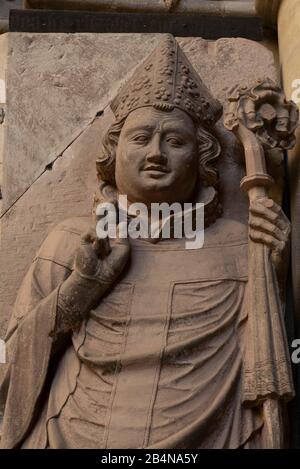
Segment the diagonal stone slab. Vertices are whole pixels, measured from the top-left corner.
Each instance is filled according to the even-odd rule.
[[[149,54],[159,40],[160,35],[144,34],[129,35],[93,34],[34,34],[8,33],[7,90],[7,112],[5,123],[3,167],[3,211],[7,210],[30,186],[39,176],[48,164],[55,160],[94,118],[97,112],[103,110],[122,82],[131,74],[138,63]]]

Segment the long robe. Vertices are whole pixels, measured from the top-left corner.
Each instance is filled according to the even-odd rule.
[[[143,240],[131,241],[131,260],[123,275],[90,313],[78,332],[74,333],[58,346],[51,334],[55,326],[57,302],[60,284],[72,273],[74,256],[82,234],[91,224],[90,218],[76,218],[61,224],[46,239],[29,269],[18,295],[7,337],[10,364],[1,383],[1,397],[5,404],[1,444],[3,448],[231,448],[245,447],[258,436],[258,446],[263,423],[261,408],[248,408],[243,405],[241,396],[244,337],[244,327],[247,321],[247,229],[232,221],[220,220],[205,232],[205,243],[202,249],[187,251],[180,240],[166,240],[153,244]]]

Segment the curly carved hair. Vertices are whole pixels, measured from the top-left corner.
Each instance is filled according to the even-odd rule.
[[[221,150],[219,142],[215,136],[197,123],[197,131],[196,136],[198,144],[199,166],[199,180],[206,186],[217,186],[218,180],[218,172],[216,166]],[[120,134],[126,119],[121,120],[123,121],[113,123],[107,132],[103,140],[102,145],[101,153],[96,162],[98,176],[103,181],[113,186],[116,186],[115,177],[115,168],[116,150]]]

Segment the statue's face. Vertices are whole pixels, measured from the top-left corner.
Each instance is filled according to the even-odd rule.
[[[147,204],[154,202],[185,202],[191,200],[197,179],[198,169],[198,157],[197,152],[196,129],[192,119],[183,111],[176,109],[170,112],[163,112],[150,107],[144,107],[130,113],[125,122],[120,135],[116,155],[116,182],[118,190],[121,194],[126,194],[130,202],[143,202]]]

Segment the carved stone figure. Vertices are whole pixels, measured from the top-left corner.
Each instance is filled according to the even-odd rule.
[[[111,104],[116,119],[104,139],[102,153],[97,162],[101,200],[116,203],[119,194],[127,195],[129,203],[142,202],[149,206],[154,202],[180,203],[202,201],[205,206],[205,241],[202,249],[186,250],[184,239],[128,239],[120,237],[108,240],[97,238],[95,216],[68,220],[60,224],[47,238],[36,255],[20,289],[7,335],[10,366],[1,383],[1,399],[5,408],[1,444],[5,448],[269,448],[285,446],[285,402],[294,395],[277,281],[282,275],[283,257],[289,242],[289,222],[279,206],[267,196],[265,188],[270,181],[264,167],[264,153],[259,138],[265,143],[268,134],[282,137],[272,146],[290,145],[297,119],[293,106],[285,101],[280,91],[270,83],[258,85],[251,90],[232,90],[225,124],[232,129],[245,147],[247,174],[243,183],[250,196],[249,225],[250,242],[246,225],[222,217],[217,164],[222,155],[219,142],[214,135],[214,126],[222,113],[221,105],[212,97],[173,38],[168,36],[139,68]]]

